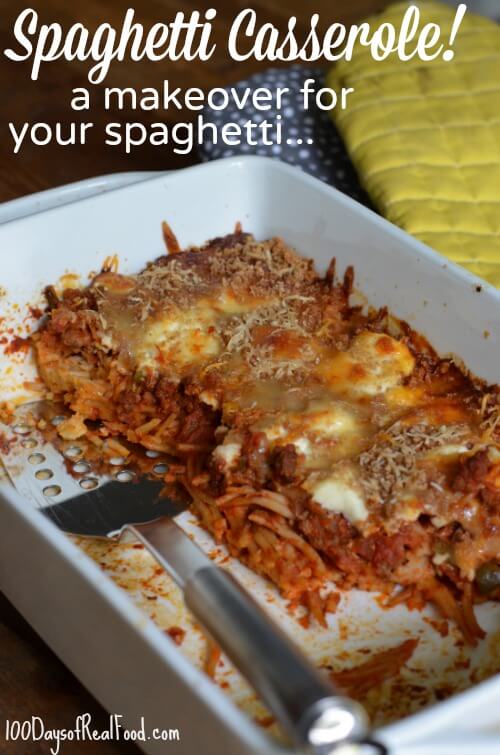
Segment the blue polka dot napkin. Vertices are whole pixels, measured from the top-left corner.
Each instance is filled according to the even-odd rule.
[[[305,79],[313,79],[312,87],[318,89],[324,86],[324,70],[296,65],[287,68],[270,69],[252,76],[233,85],[239,96],[248,86],[252,91],[260,87],[267,87],[274,93],[270,110],[260,111],[253,109],[251,101],[242,110],[232,103],[224,110],[205,109],[203,113],[204,119],[213,123],[220,129],[225,123],[237,123],[243,126],[249,119],[258,124],[267,121],[275,122],[277,114],[282,116],[282,144],[264,145],[260,130],[255,135],[256,146],[244,142],[237,146],[229,146],[205,141],[199,149],[200,158],[204,161],[237,155],[253,154],[274,157],[301,168],[308,173],[337,188],[360,202],[369,205],[368,197],[362,189],[339,134],[326,111],[319,110],[314,104],[314,97],[310,98],[310,106],[306,111],[303,107],[303,96],[300,92]],[[289,93],[282,95],[281,110],[277,108],[275,91],[279,87],[289,87]],[[303,143],[297,145],[297,139]]]

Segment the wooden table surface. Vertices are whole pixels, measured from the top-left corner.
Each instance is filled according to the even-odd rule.
[[[45,66],[37,82],[30,81],[28,63],[14,63],[2,56],[0,68],[0,129],[0,202],[88,177],[120,171],[182,168],[197,161],[196,155],[176,156],[166,147],[143,146],[127,156],[117,148],[105,147],[100,136],[105,121],[129,121],[186,120],[190,115],[181,113],[162,115],[137,112],[106,112],[101,108],[92,108],[90,120],[95,121],[95,135],[85,147],[27,146],[14,156],[7,123],[41,122],[66,123],[78,119],[69,106],[71,89],[87,84],[85,63],[58,61]],[[11,755],[36,755],[49,752],[48,745],[30,743],[4,744],[5,719],[25,720],[34,715],[41,716],[48,728],[71,728],[76,716],[84,712],[91,712],[96,729],[105,727],[107,715],[37,636],[4,597],[0,596],[0,753]],[[265,66],[257,62],[233,63],[222,50],[233,17],[248,5],[242,0],[217,0],[205,6],[185,0],[145,0],[135,4],[137,19],[148,26],[157,21],[169,21],[178,10],[190,11],[213,6],[218,10],[214,41],[219,41],[219,50],[209,62],[196,62],[113,64],[106,86],[158,86],[166,78],[179,87],[199,86],[205,89],[234,82]],[[28,3],[15,0],[0,0],[0,49],[14,46],[12,28],[17,15],[26,7],[36,8],[42,24],[57,21],[65,25],[80,21],[91,29],[105,21],[119,27],[125,11],[131,4],[126,0],[79,0],[69,3],[65,0],[46,0]],[[321,28],[336,20],[346,23],[357,22],[369,13],[383,8],[388,0],[318,0],[313,4],[298,0],[255,0],[250,5],[257,10],[260,22],[270,21],[284,29],[289,15],[297,15],[304,31],[311,12],[320,12]],[[140,752],[133,746],[109,743],[68,743],[62,748],[66,755],[127,755]]]

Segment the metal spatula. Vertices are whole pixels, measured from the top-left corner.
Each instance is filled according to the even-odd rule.
[[[298,649],[227,572],[218,567],[191,540],[172,518],[182,510],[182,506],[160,496],[164,484],[159,480],[141,478],[128,467],[124,458],[110,459],[113,474],[96,475],[86,457],[84,444],[76,441],[64,444],[61,452],[47,442],[35,425],[41,420],[56,425],[65,418],[49,402],[35,402],[18,409],[14,425],[3,428],[5,435],[16,440],[1,457],[12,482],[22,496],[65,532],[83,536],[139,539],[183,591],[186,604],[204,627],[255,689],[300,750],[315,755],[328,755],[354,743],[356,750],[368,744],[366,715],[359,704],[339,694],[329,682],[319,674]],[[158,453],[145,452],[151,459],[153,473],[165,474],[167,464]],[[382,746],[369,744],[379,752],[384,751]]]

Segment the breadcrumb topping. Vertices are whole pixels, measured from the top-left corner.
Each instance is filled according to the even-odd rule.
[[[379,503],[393,503],[411,479],[416,477],[418,459],[424,452],[441,447],[447,444],[461,442],[470,435],[470,428],[463,425],[456,426],[450,425],[431,426],[423,423],[408,425],[398,421],[379,435],[379,439],[374,442],[368,450],[360,455],[359,462],[363,487],[370,498]]]

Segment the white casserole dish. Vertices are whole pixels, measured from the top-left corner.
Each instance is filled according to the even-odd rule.
[[[143,175],[112,178],[111,185],[134,179],[134,184],[109,191],[108,179],[28,199],[0,208],[0,236],[2,260],[0,313],[24,335],[31,325],[23,320],[27,305],[39,301],[42,287],[69,272],[86,278],[89,270],[98,270],[107,254],[119,253],[121,272],[137,271],[146,261],[164,253],[160,224],[167,219],[183,246],[229,232],[238,220],[259,239],[279,235],[305,255],[314,258],[321,271],[335,254],[340,272],[350,263],[356,267],[356,285],[373,305],[388,305],[391,311],[428,337],[439,352],[457,354],[475,374],[494,383],[500,381],[500,293],[448,261],[346,196],[297,170],[273,160],[251,157],[226,160],[150,178]],[[5,480],[0,488],[0,588],[62,659],[108,710],[121,713],[133,725],[144,714],[148,727],[179,727],[181,736],[176,753],[276,753],[283,750],[233,704],[230,698],[194,667],[112,581],[66,537],[41,516],[28,508]],[[385,637],[390,645],[413,626],[422,636],[419,663],[427,668],[439,665],[450,648],[418,613],[401,608],[389,612],[378,609],[372,597],[358,592],[342,603],[341,619],[352,627],[364,618],[365,633],[339,638],[339,616],[332,619],[329,638],[323,635],[304,641],[314,658],[324,657],[325,641],[338,648],[357,648],[373,635],[375,647]],[[379,730],[386,742],[396,745],[412,742],[448,726],[499,726],[500,677],[494,677],[462,693]],[[489,638],[471,657],[472,668],[499,668],[500,609],[485,604],[478,611],[482,624],[490,630]],[[0,400],[28,393],[21,384],[34,375],[30,361],[0,355]],[[302,642],[302,633],[277,600],[271,609]],[[243,568],[231,566],[266,601],[266,588]],[[142,746],[147,753],[168,752],[171,745],[150,741]],[[48,210],[43,207],[54,202],[61,206]],[[97,187],[99,195],[88,196]]]

